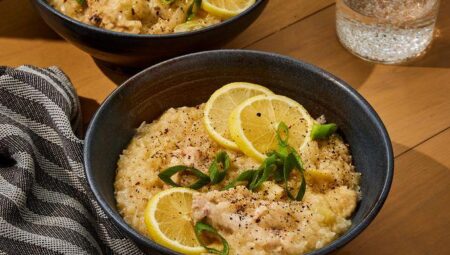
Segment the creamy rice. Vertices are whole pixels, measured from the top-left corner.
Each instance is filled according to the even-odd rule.
[[[187,11],[193,0],[179,0],[169,5],[164,3],[160,0],[86,0],[87,6],[80,5],[76,0],[47,0],[49,4],[59,11],[68,16],[84,23],[114,31],[141,34],[160,34],[173,33],[176,26],[186,21]],[[205,12],[200,9],[195,20],[203,26],[208,26],[223,21],[218,17],[211,15]]]
[[[217,185],[203,187],[198,195],[194,196],[193,206],[194,218],[198,220],[206,216],[209,222],[221,232],[232,248],[229,254],[301,254],[326,245],[348,229],[351,224],[350,217],[356,206],[359,196],[359,175],[354,168],[348,147],[338,135],[331,136],[329,140],[319,142],[311,141],[306,150],[300,152],[305,167],[308,186],[303,200],[298,202],[287,199],[282,187],[273,182],[265,182],[260,191],[253,193],[242,186],[226,191],[218,191],[225,185],[245,170],[259,167],[259,163],[241,153],[224,149],[210,138],[202,122],[204,104],[196,107],[183,107],[166,111],[160,118],[149,124],[143,123],[119,159],[116,178],[114,186],[117,205],[120,213],[127,223],[142,234],[148,236],[144,221],[144,210],[149,199],[159,192],[170,187],[157,177],[160,172],[168,167],[181,164],[195,167],[206,173],[217,152],[224,150],[229,154],[232,164],[225,180]],[[322,174],[327,178],[317,178],[308,173],[310,169]],[[181,184],[189,181],[187,176],[175,176]],[[300,179],[294,176],[291,181],[291,185],[297,187]],[[235,250],[239,246],[239,253]]]

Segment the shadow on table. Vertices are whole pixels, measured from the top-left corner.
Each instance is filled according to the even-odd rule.
[[[388,199],[379,214],[363,233],[341,249],[330,254],[333,255],[377,255],[381,254],[386,255],[407,254],[411,255],[432,254],[450,254],[450,244],[448,240],[448,225],[450,221],[450,195],[450,171],[449,167],[438,162],[434,159],[414,149],[410,149],[400,144],[393,144],[402,151],[408,151],[396,158],[395,163],[394,179]]]
[[[79,96],[80,103],[81,107],[83,126],[83,139],[90,121],[100,105],[98,102],[92,99]]]
[[[450,28],[446,29],[447,30],[437,28],[436,37],[433,42],[431,46],[426,53],[426,54],[415,61],[405,64],[405,66],[421,67],[442,68],[450,68]]]
[[[27,0],[0,0],[0,17],[2,25],[0,28],[0,37],[35,39],[60,40],[64,40],[51,29],[50,29],[40,17],[37,12],[33,7],[31,1]]]
[[[109,78],[112,82],[118,86],[120,85],[129,78],[142,70],[143,69],[132,68],[119,66],[105,62],[104,61],[93,58],[94,61],[97,66],[102,72],[103,74]]]
[[[276,33],[254,43],[245,48],[256,50],[268,51],[290,56],[302,61],[315,65],[333,74],[346,82],[356,89],[363,85],[371,74],[375,64],[364,61],[348,52],[340,43],[336,35],[335,14],[335,8],[334,5],[291,25]]]

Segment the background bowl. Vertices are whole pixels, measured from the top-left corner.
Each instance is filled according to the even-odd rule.
[[[225,44],[235,37],[249,26],[261,13],[268,1],[266,0],[256,0],[255,4],[239,15],[223,22],[198,31],[161,35],[143,35],[115,32],[99,28],[79,22],[59,12],[49,5],[46,0],[31,0],[40,15],[49,26],[57,33],[65,39],[97,59],[118,65],[136,67],[145,67],[156,62],[186,53],[217,48]]]
[[[393,172],[393,158],[391,142],[382,122],[369,104],[353,89],[332,75],[314,66],[289,58],[278,55],[260,52],[236,50],[219,50],[192,54],[172,59],[149,68],[136,75],[115,90],[105,101],[95,115],[88,129],[85,142],[84,157],[87,177],[90,186],[101,206],[120,228],[136,241],[153,252],[157,251],[167,254],[175,254],[149,240],[132,229],[119,215],[116,209],[113,188],[118,156],[127,145],[139,125],[144,121],[149,122],[157,118],[170,107],[193,106],[205,102],[214,91],[226,83],[237,81],[253,82],[266,86],[276,93],[287,96],[301,103],[315,118],[324,113],[328,121],[337,123],[344,137],[349,144],[356,167],[362,174],[361,186],[363,198],[353,216],[353,223],[348,232],[324,248],[315,251],[310,254],[325,254],[340,247],[358,235],[373,219],[381,208],[390,189]]]

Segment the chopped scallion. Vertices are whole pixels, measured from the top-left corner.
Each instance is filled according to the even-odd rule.
[[[165,183],[175,187],[180,187],[182,186],[174,182],[171,178],[176,173],[185,171],[197,177],[198,181],[186,187],[193,189],[199,189],[204,186],[210,183],[210,179],[208,175],[205,174],[196,168],[179,165],[177,166],[169,167],[159,174],[158,177]]]
[[[189,7],[186,14],[186,21],[190,21],[195,18],[199,9],[200,9],[202,0],[193,0],[192,4]]]
[[[278,157],[274,154],[268,157],[267,157],[254,175],[252,181],[249,186],[250,190],[254,191],[260,187],[262,183],[266,181],[273,175],[277,168],[276,162]]]
[[[327,138],[337,130],[337,125],[333,123],[328,123],[330,124],[314,124],[312,128],[311,135],[312,140],[325,139]]]
[[[239,184],[243,182],[247,182],[246,184],[248,187],[252,180],[254,175],[257,171],[255,170],[248,170],[243,172],[237,177],[237,178],[233,180],[223,188],[223,190],[227,190],[235,187]]]
[[[216,156],[209,168],[209,172],[211,183],[212,184],[216,184],[221,182],[225,177],[228,169],[229,169],[230,165],[230,160],[228,154],[224,151],[220,151]]]
[[[222,255],[228,255],[229,251],[229,245],[227,241],[219,234],[217,230],[208,224],[207,224],[203,222],[197,222],[194,227],[195,233],[196,236],[199,242],[207,251],[209,253],[217,254]],[[218,250],[213,248],[208,247],[203,240],[202,235],[203,232],[207,232],[207,233],[216,237],[222,242],[222,246],[223,246],[222,250]]]
[[[283,171],[283,177],[285,186],[285,190],[289,198],[299,201],[302,200],[306,190],[306,183],[305,181],[303,168],[300,162],[295,154],[291,152],[287,157],[284,164]],[[301,174],[302,180],[299,190],[296,196],[292,195],[290,191],[288,186],[288,182],[289,176],[294,169],[298,170]]]

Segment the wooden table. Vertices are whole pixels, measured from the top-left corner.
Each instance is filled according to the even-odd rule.
[[[395,156],[395,176],[391,192],[383,209],[371,225],[356,239],[335,254],[345,255],[368,254],[410,254],[450,254],[450,1],[443,0],[439,16],[437,37],[427,55],[412,64],[390,66],[374,64],[362,61],[346,51],[337,41],[334,18],[335,7],[332,0],[271,0],[263,15],[244,33],[229,44],[226,48],[244,48],[281,53],[309,62],[327,70],[346,81],[359,91],[374,107],[384,121],[393,141]],[[91,57],[60,38],[45,25],[31,7],[27,0],[0,0],[0,65],[15,66],[29,64],[43,67],[53,65],[59,66],[69,75],[79,94],[82,105],[85,125],[105,97],[128,76],[121,73],[96,64]]]

